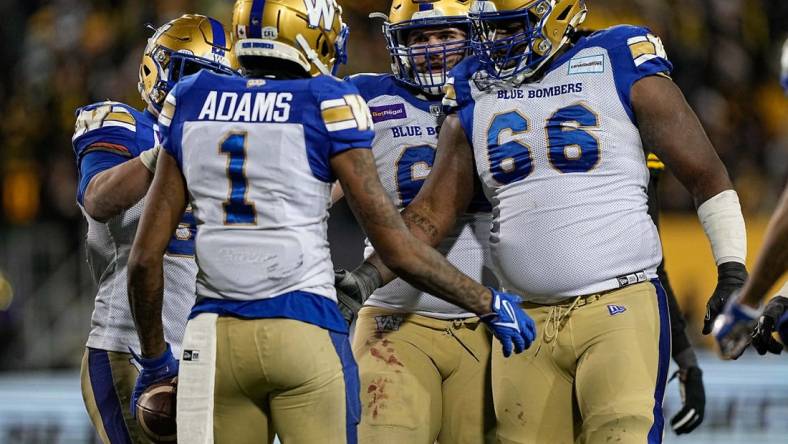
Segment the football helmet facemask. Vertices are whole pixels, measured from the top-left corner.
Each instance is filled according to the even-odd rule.
[[[488,0],[475,2],[469,14],[473,29],[470,45],[478,56],[487,75],[494,79],[523,81],[534,75],[563,47],[570,41],[572,33],[585,19],[587,12],[585,0]]]
[[[340,65],[347,62],[346,47],[349,30],[342,20],[342,9],[335,0],[236,0],[233,15],[233,32],[236,40],[235,52],[243,66],[245,57],[271,57],[297,64],[312,76],[321,74],[335,75]]]
[[[399,81],[433,95],[442,94],[446,82],[448,71],[469,53],[470,20],[467,15],[470,9],[471,0],[394,0],[388,17],[382,13],[372,13],[369,18],[379,18],[384,20],[383,31],[392,60],[392,71]],[[465,39],[448,39],[436,44],[417,42],[408,45],[408,37],[411,32],[445,30],[455,28],[465,33]]]
[[[238,66],[237,61],[232,51],[232,36],[219,21],[206,16],[187,14],[169,22],[158,28],[148,42],[140,65],[138,89],[144,101],[159,112],[167,94],[182,77],[196,73],[202,69],[209,69],[215,72],[234,75]]]

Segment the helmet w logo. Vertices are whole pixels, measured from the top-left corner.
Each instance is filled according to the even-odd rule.
[[[327,31],[331,31],[336,11],[336,5],[334,0],[303,0],[306,7],[310,28],[316,28],[320,27],[321,19],[323,24],[323,29]]]

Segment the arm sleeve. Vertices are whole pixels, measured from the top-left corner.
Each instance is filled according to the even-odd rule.
[[[317,101],[320,114],[320,123],[327,136],[328,158],[350,149],[361,148],[371,148],[374,137],[374,131],[372,119],[368,106],[356,88],[349,82],[336,79],[328,76],[315,79],[312,85],[312,92]]]
[[[108,103],[99,105],[94,105],[78,110],[74,137],[72,142],[77,164],[79,175],[77,194],[77,200],[82,206],[85,193],[90,182],[96,175],[120,164],[140,154],[137,145],[136,123],[132,114],[118,104]]]
[[[639,80],[649,76],[658,75],[669,78],[673,68],[672,64],[668,59],[667,54],[659,37],[651,33],[649,29],[635,26],[621,25],[610,29],[596,36],[602,46],[607,46],[613,68],[617,91],[622,102],[633,122],[635,121],[631,103],[631,87]]]

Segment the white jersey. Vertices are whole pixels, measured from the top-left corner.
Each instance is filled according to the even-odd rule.
[[[403,209],[414,199],[430,171],[434,161],[442,110],[440,102],[430,101],[425,96],[418,96],[398,83],[392,75],[363,74],[350,77],[349,81],[357,87],[368,104],[375,124],[375,138],[373,144],[373,151],[379,176],[388,195],[398,208]],[[458,269],[475,280],[490,285],[495,285],[490,263],[488,243],[491,225],[490,206],[482,194],[475,197],[467,214],[458,221],[455,229],[437,248]],[[471,317],[475,315],[462,308],[430,294],[420,291],[403,280],[398,278],[374,292],[366,302],[367,305],[445,319]],[[375,251],[367,241],[366,258]]]
[[[140,112],[126,105],[114,102],[103,102],[79,109],[73,143],[80,174],[78,201],[88,224],[86,245],[89,268],[98,287],[87,346],[96,349],[128,353],[130,347],[139,352],[138,338],[131,313],[127,291],[127,262],[144,204],[144,199],[125,211],[104,223],[92,219],[82,207],[84,194],[90,181],[96,174],[129,160],[157,144],[154,130],[155,118],[147,112]],[[196,266],[193,256],[195,227],[191,213],[187,212],[168,246],[164,261],[164,280],[163,321],[165,338],[178,356],[188,315],[194,303]]]
[[[659,39],[642,27],[617,26],[582,39],[546,67],[543,77],[516,87],[495,84],[485,79],[478,58],[467,59],[453,71],[453,84],[444,103],[458,112],[462,125],[473,145],[476,165],[486,193],[493,205],[494,222],[490,250],[504,288],[523,294],[530,301],[551,302],[570,297],[618,288],[628,275],[637,274],[639,279],[654,278],[662,254],[657,230],[647,212],[647,189],[649,176],[644,151],[629,99],[631,86],[639,79],[652,75],[667,75],[671,68]]]
[[[331,185],[335,179],[329,163],[332,156],[349,149],[371,147],[372,132],[369,111],[355,89],[347,83],[328,76],[295,80],[267,80],[225,76],[204,71],[178,83],[168,97],[159,120],[163,148],[176,159],[186,181],[197,224],[196,255],[199,268],[197,278],[198,310],[253,318],[268,317],[288,317],[339,330],[348,329],[337,308],[333,270],[327,238],[327,224]],[[327,322],[324,316],[329,310],[331,319]],[[310,303],[314,310],[304,309]]]

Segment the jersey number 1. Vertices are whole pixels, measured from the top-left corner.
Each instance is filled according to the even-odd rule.
[[[245,200],[248,188],[248,180],[245,174],[246,152],[246,146],[247,132],[230,133],[220,145],[220,152],[228,156],[227,165],[227,174],[230,186],[230,191],[227,199],[223,204],[225,225],[254,225],[256,221],[256,211],[254,203]]]

